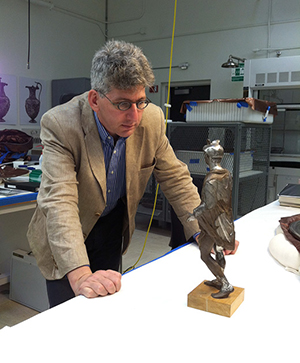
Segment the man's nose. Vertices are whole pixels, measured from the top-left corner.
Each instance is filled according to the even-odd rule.
[[[127,113],[130,118],[137,118],[140,110],[138,109],[136,104],[134,103],[132,103],[130,108],[128,109]]]

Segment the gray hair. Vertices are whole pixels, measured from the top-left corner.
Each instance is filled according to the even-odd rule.
[[[100,50],[96,52],[92,61],[91,74],[91,88],[105,94],[109,92],[114,88],[123,90],[132,89],[138,86],[151,87],[154,83],[154,75],[150,64],[140,48],[130,43],[112,40],[106,43]]]

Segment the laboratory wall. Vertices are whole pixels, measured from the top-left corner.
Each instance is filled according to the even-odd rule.
[[[39,5],[32,0],[30,10],[30,45],[28,41],[28,4],[26,0],[0,0],[0,75],[9,75],[16,78],[16,88],[20,85],[23,78],[43,81],[46,100],[46,108],[51,106],[51,80],[68,78],[89,77],[91,59],[94,53],[105,41],[105,37],[129,41],[141,46],[154,67],[158,92],[151,94],[152,101],[162,106],[165,101],[165,86],[168,82],[172,32],[174,21],[174,0],[108,0],[106,9],[106,0],[62,0],[42,1],[42,4],[49,3],[50,7]],[[276,49],[282,49],[281,57],[300,54],[300,0],[229,0],[225,1],[219,0],[208,1],[202,0],[178,0],[177,5],[171,79],[173,85],[190,84],[211,84],[211,98],[222,98],[241,97],[243,93],[243,82],[232,82],[230,69],[221,68],[221,64],[227,60],[230,54],[246,59],[276,57]],[[189,66],[185,71],[176,66],[183,62],[187,62]],[[29,66],[28,63],[28,51],[30,47]],[[20,118],[19,109],[15,117]]]
[[[104,36],[102,28],[94,22],[75,16],[70,12],[62,12],[39,5],[32,1],[30,8],[30,17],[28,21],[28,7],[27,0],[0,0],[0,76],[4,74],[41,80],[45,82],[47,89],[47,104],[51,105],[50,87],[52,79],[83,77],[89,77],[90,62],[95,50],[99,48],[104,41]],[[103,2],[99,2],[97,13],[94,9],[94,15],[102,16],[104,7]],[[58,5],[67,7],[67,3],[73,1],[59,1]],[[29,65],[27,64],[29,48]],[[30,27],[30,37],[27,31]]]
[[[178,0],[177,5],[175,34],[172,65],[176,66],[183,62],[188,62],[190,67],[186,70],[172,68],[172,83],[188,83],[192,81],[206,81],[211,83],[211,98],[230,98],[243,97],[243,82],[231,82],[231,69],[221,68],[221,64],[227,61],[229,54],[248,59],[259,58],[276,57],[276,49],[281,50],[281,57],[300,54],[300,2],[296,0],[251,0],[247,1],[231,0],[226,1],[220,0],[207,1],[203,0]],[[111,22],[109,26],[109,37],[123,39],[134,42],[142,47],[152,62],[154,68],[160,68],[169,65],[172,28],[175,0],[157,0],[147,1],[133,0],[128,2],[128,8],[117,0],[109,2],[109,18]],[[156,69],[155,73],[158,86],[168,81],[168,69]],[[150,95],[157,102],[162,102],[164,94]],[[127,17],[136,19],[126,22],[119,22]],[[270,51],[262,50],[268,48]]]

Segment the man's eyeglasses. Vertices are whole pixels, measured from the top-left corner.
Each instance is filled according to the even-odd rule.
[[[132,104],[135,104],[138,109],[141,110],[145,109],[151,102],[152,101],[147,98],[145,100],[141,100],[136,102],[124,101],[117,103],[112,102],[105,94],[98,90],[97,91],[97,92],[104,96],[112,105],[121,111],[126,111],[130,109]]]

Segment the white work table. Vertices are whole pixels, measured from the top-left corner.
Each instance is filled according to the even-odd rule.
[[[26,236],[28,225],[32,217],[36,203],[37,193],[24,191],[19,194],[5,195],[4,192],[9,192],[9,189],[4,189],[2,184],[0,184],[0,285],[5,283],[9,280],[11,256],[13,251],[17,249],[22,249],[30,252],[30,248]]]
[[[245,300],[230,318],[221,316],[187,307],[187,294],[204,280],[214,278],[200,258],[199,248],[193,244],[187,245],[123,276],[121,291],[114,295],[102,298],[89,299],[79,296],[53,309],[48,310],[16,326],[0,330],[1,357],[9,357],[11,361],[36,362],[192,362],[287,362],[300,360],[298,354],[300,317],[300,277],[287,271],[268,253],[268,245],[281,217],[298,214],[300,209],[284,207],[280,207],[278,201],[241,217],[235,224],[236,237],[241,243],[236,255],[227,257],[226,276],[233,285],[245,288]]]

